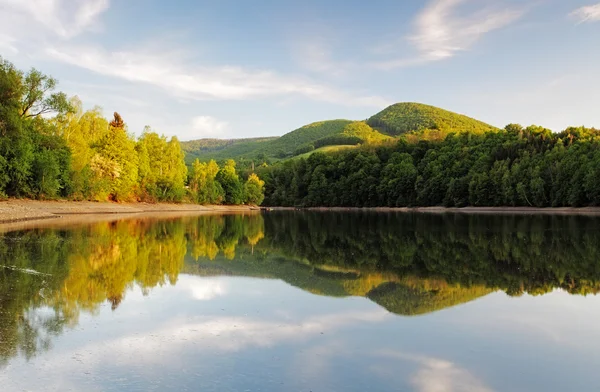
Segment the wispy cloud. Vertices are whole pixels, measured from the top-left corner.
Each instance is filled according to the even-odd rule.
[[[337,62],[333,58],[331,49],[321,40],[314,40],[310,41],[301,41],[293,43],[293,55],[299,65],[309,71],[317,73],[322,73],[333,76],[338,76],[344,72],[345,65]]]
[[[90,70],[99,74],[120,78],[132,82],[145,83],[162,89],[173,96],[183,99],[192,100],[239,100],[263,97],[294,95],[302,96],[319,101],[340,103],[353,106],[363,106],[382,107],[390,102],[378,96],[365,96],[346,92],[324,85],[316,83],[306,78],[278,74],[272,71],[250,70],[236,66],[200,66],[189,64],[180,55],[161,52],[148,53],[127,51],[113,52],[85,47],[53,47],[45,50],[47,55],[56,60]]]
[[[570,16],[577,19],[579,23],[592,22],[596,22],[600,21],[600,3],[598,4],[586,6],[577,9],[570,14]]]
[[[99,16],[109,8],[111,0],[0,0],[0,27],[0,33],[21,35],[28,29],[36,30],[41,27],[45,32],[49,32],[61,38],[67,39],[76,36],[89,29],[94,27]]]
[[[409,379],[418,392],[493,392],[493,390],[485,384],[468,370],[451,361],[439,358],[422,355],[409,354],[391,350],[382,350],[375,354],[385,358],[416,363],[419,367],[418,371]],[[394,376],[397,372],[397,365],[387,371],[386,367],[390,365],[384,365],[383,367],[373,370],[382,374]]]
[[[423,63],[442,60],[450,58],[462,51],[468,50],[486,34],[507,26],[523,16],[526,10],[506,6],[502,7],[497,5],[493,6],[481,7],[480,2],[478,8],[466,12],[460,6],[469,6],[478,4],[473,0],[433,0],[418,14],[414,22],[414,32],[407,38],[417,51],[417,56],[412,58],[404,57],[378,63],[377,67],[388,69],[416,65]]]
[[[188,135],[193,138],[219,137],[223,137],[229,126],[228,122],[217,119],[211,116],[198,116],[193,118],[191,126],[193,135]]]

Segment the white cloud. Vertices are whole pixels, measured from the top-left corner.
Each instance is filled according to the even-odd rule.
[[[412,362],[418,365],[419,369],[410,379],[411,384],[420,392],[492,392],[493,390],[486,385],[469,371],[450,361],[433,357],[421,355],[408,354],[390,350],[382,350],[375,355],[391,359]],[[382,368],[373,370],[382,374],[387,373],[388,376],[395,376],[396,364],[391,364],[388,372]]]
[[[600,21],[600,3],[597,4],[586,6],[577,9],[569,15],[577,19],[578,19],[579,23],[591,22],[595,22]]]
[[[192,66],[171,53],[113,52],[85,47],[73,48],[63,48],[51,47],[46,50],[46,54],[54,59],[104,75],[120,78],[128,81],[149,84],[162,89],[173,96],[184,99],[207,100],[240,100],[261,97],[270,97],[292,95],[302,96],[319,101],[332,102],[355,106],[384,107],[390,102],[378,96],[359,96],[315,83],[305,78],[279,75],[271,71],[254,71],[232,66]]]
[[[230,124],[228,122],[219,120],[211,116],[197,116],[192,119],[192,126],[194,133],[195,138],[218,137],[222,137],[228,128]]]
[[[39,40],[40,29],[45,34],[49,32],[61,38],[66,39],[74,37],[92,28],[96,25],[98,17],[109,8],[110,0],[0,0],[0,32],[15,37],[22,38],[37,34]]]
[[[72,358],[78,353],[89,353],[84,360],[88,366],[97,366],[102,363],[122,365],[131,361],[137,364],[164,363],[173,363],[174,358],[180,357],[183,350],[192,346],[201,348],[206,351],[237,352],[254,347],[273,347],[281,343],[302,342],[321,334],[358,324],[369,323],[379,323],[388,319],[390,315],[385,311],[377,310],[369,312],[352,312],[333,314],[327,316],[311,317],[304,321],[260,321],[245,317],[198,317],[173,320],[167,324],[141,332],[104,341],[85,344],[72,351],[53,353],[46,357],[46,363],[53,363],[52,369],[59,375],[61,371],[71,371],[63,366],[68,358]]]
[[[409,42],[416,48],[419,56],[412,58],[403,58],[386,61],[376,64],[378,67],[388,69],[416,65],[427,62],[444,60],[455,56],[458,52],[468,50],[486,34],[504,27],[518,20],[524,13],[523,9],[504,7],[484,7],[468,13],[458,12],[460,6],[477,3],[473,0],[433,0],[418,14],[414,24],[414,33],[408,37]]]
[[[208,301],[224,295],[227,293],[226,287],[224,285],[220,280],[216,279],[203,279],[198,281],[194,280],[189,283],[188,288],[192,296],[195,300],[204,301]]]

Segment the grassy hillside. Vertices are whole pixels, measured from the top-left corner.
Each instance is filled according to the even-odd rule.
[[[349,120],[332,120],[308,124],[300,128],[286,134],[276,140],[272,141],[266,146],[269,150],[263,151],[267,156],[282,158],[290,157],[294,156],[297,149],[302,146],[323,138],[329,137],[342,134],[346,126],[353,122]]]
[[[466,116],[432,106],[416,103],[399,103],[390,106],[367,120],[368,124],[375,129],[385,134],[395,136],[411,132],[437,131],[443,134],[447,134],[453,132],[464,132],[468,131],[476,133],[483,133],[497,128]]]
[[[329,146],[326,146],[315,149],[309,152],[308,152],[292,157],[292,159],[296,159],[307,158],[314,153],[320,152],[321,153],[330,153],[354,148],[358,147],[355,145],[333,145]]]
[[[298,148],[322,139],[342,134],[346,126],[353,122],[349,120],[332,120],[312,123],[290,132],[280,137],[228,140],[221,143],[212,139],[206,139],[186,142],[182,142],[182,146],[187,155],[186,162],[190,163],[197,158],[203,160],[216,159],[216,160],[248,158],[253,159],[260,156],[271,159],[282,159],[292,157],[297,154]]]
[[[417,133],[419,138],[432,139],[439,139],[452,132],[467,132],[482,133],[497,129],[492,126],[462,115],[431,106],[414,103],[398,103],[387,108],[365,121],[333,120],[312,123],[290,132],[280,137],[270,138],[238,139],[229,140],[205,139],[181,143],[186,155],[186,161],[189,165],[197,158],[205,161],[211,159],[221,160],[230,159],[265,159],[276,160],[309,155],[316,151],[327,152],[336,151],[347,146],[355,146],[359,144],[376,144],[384,142],[402,134]]]
[[[184,142],[181,143],[182,148],[186,155],[186,164],[190,165],[197,157],[201,160],[234,158],[250,154],[259,149],[266,143],[276,139],[279,137],[265,137],[263,138],[229,139],[202,139]]]
[[[363,143],[374,144],[383,142],[393,138],[389,136],[384,134],[374,129],[366,123],[362,121],[358,121],[347,125],[343,130],[342,135],[350,137],[356,137],[362,140]]]

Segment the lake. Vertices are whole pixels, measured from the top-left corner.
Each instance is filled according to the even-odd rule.
[[[0,233],[0,383],[2,391],[314,391],[414,391],[418,392],[567,391],[600,391],[600,296],[600,218],[581,216],[434,214],[364,212],[313,212],[273,211],[260,214],[215,215],[162,219],[129,219],[51,227]]]

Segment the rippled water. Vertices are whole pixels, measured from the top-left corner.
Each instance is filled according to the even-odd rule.
[[[600,391],[600,328],[600,219],[591,217],[439,215],[378,213],[270,212],[265,214],[117,220],[110,222],[0,233],[0,383],[2,391],[40,390],[131,391],[419,391],[423,392],[496,391]]]

